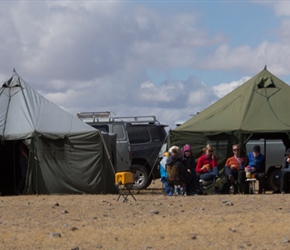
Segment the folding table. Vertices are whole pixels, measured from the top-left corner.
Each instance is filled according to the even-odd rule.
[[[257,180],[256,178],[247,178],[246,181],[247,182],[249,183],[249,194],[253,193],[254,195],[255,191],[255,184]]]

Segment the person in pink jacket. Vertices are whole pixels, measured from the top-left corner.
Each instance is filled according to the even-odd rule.
[[[196,172],[200,179],[207,181],[211,180],[215,181],[218,177],[218,172],[217,161],[216,157],[213,153],[213,149],[211,145],[208,144],[204,149],[203,149],[205,153],[201,156],[198,159],[196,167]]]

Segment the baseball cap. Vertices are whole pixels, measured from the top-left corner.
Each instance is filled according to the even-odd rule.
[[[256,145],[253,147],[253,151],[256,152],[260,152],[260,146],[258,145]]]

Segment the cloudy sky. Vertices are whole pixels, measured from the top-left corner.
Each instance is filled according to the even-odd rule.
[[[168,1],[162,0],[132,1],[99,1],[95,0],[81,1],[32,1],[0,1],[0,79],[2,83],[10,77],[14,67],[19,75],[38,92],[73,115],[83,111],[112,111],[115,116],[155,115],[161,123],[168,124],[170,128],[175,128],[175,122],[188,120],[191,116],[202,110],[262,70],[266,64],[268,70],[288,84],[290,80],[290,1],[214,1]]]

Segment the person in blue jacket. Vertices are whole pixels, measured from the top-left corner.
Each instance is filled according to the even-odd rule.
[[[253,148],[253,151],[248,153],[247,156],[247,163],[245,169],[239,172],[240,183],[245,183],[245,172],[251,172],[251,175],[259,181],[259,194],[263,194],[265,187],[265,157],[260,151],[260,146],[256,144]],[[246,193],[248,189],[246,189],[245,192]]]
[[[160,162],[160,167],[159,165],[161,181],[164,185],[165,192],[168,196],[172,196],[173,195],[173,191],[171,186],[169,185],[168,180],[168,174],[166,170],[166,163],[170,153],[166,152],[165,151],[164,156]]]

